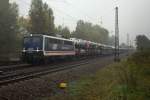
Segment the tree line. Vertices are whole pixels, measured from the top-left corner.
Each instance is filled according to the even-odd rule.
[[[18,10],[18,5],[15,3],[10,3],[9,0],[1,0],[0,3],[0,46],[1,44],[0,54],[7,54],[17,51],[15,50],[20,50],[21,46],[21,40],[24,34],[30,34],[28,33],[37,34],[44,34],[53,36],[60,35],[65,38],[69,38],[74,37],[82,39],[89,40],[95,42],[104,43],[106,44],[113,43],[114,38],[113,37],[109,37],[109,33],[108,30],[103,27],[102,27],[99,25],[93,25],[92,23],[83,21],[84,20],[79,20],[77,23],[76,29],[72,32],[70,30],[67,26],[64,27],[60,25],[57,27],[54,23],[54,21],[55,19],[53,10],[49,7],[47,3],[45,3],[41,0],[32,0],[31,2],[30,9],[28,13],[28,17],[19,16]]]
[[[14,46],[14,44],[18,41],[17,39],[19,31],[18,30],[19,27],[17,23],[18,17],[18,6],[14,3],[10,4],[9,1],[10,0],[1,0],[0,3],[0,56],[4,56],[6,54],[10,54],[10,52],[13,52],[17,47],[17,45]]]

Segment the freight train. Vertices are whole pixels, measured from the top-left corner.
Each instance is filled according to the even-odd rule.
[[[106,55],[113,54],[114,52],[114,47],[112,46],[102,44],[89,41],[85,40],[79,39],[74,38],[68,39],[57,37],[45,35],[39,34],[31,34],[29,35],[24,37],[23,40],[22,61],[29,63],[45,62],[51,59],[64,58],[62,59],[71,58],[75,58],[85,56],[93,56]],[[124,51],[123,49],[122,52]]]

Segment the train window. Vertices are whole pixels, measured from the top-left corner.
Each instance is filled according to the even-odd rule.
[[[48,38],[45,38],[45,42],[46,48],[48,48],[48,44],[49,42]]]
[[[56,42],[57,44],[57,39],[49,38],[49,43],[55,44]]]
[[[39,37],[33,37],[32,39],[32,43],[33,43],[37,44],[41,42],[41,38]]]
[[[57,38],[57,44],[62,44],[63,41],[62,40],[58,40]]]
[[[67,45],[73,45],[73,42],[71,41],[64,41],[64,44]]]
[[[54,43],[55,42],[54,39],[49,38],[48,41],[50,43]]]
[[[35,36],[33,37],[24,37],[23,44],[24,42],[24,48],[27,48],[25,49],[30,48],[36,49],[38,47],[40,49],[42,49],[42,37]]]
[[[24,44],[28,44],[32,41],[31,40],[30,38],[24,38]]]
[[[28,44],[31,43],[36,44],[41,42],[41,37],[25,37],[24,40],[24,44]]]

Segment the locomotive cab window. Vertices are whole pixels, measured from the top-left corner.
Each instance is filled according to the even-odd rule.
[[[32,37],[24,37],[24,42],[23,40],[24,48],[27,49],[32,48],[34,50],[38,49],[37,48],[41,50],[42,48],[42,37],[36,36]]]

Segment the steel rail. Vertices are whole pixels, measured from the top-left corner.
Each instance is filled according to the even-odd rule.
[[[65,70],[73,68],[79,66],[88,64],[92,62],[97,59],[97,57],[95,58],[91,60],[92,59],[88,59],[78,62],[80,61],[73,63],[70,64],[72,65],[63,64],[65,65],[60,64],[62,65],[55,65],[48,68],[43,69],[31,72],[23,73],[16,74],[4,77],[2,76],[0,79],[0,86],[1,86],[17,82],[25,80],[35,78],[33,77],[37,77],[51,73],[52,73]]]

